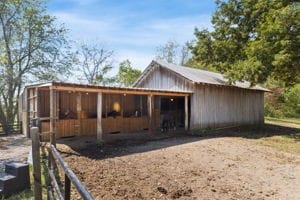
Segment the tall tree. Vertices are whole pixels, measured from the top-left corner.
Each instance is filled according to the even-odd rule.
[[[16,99],[19,97],[23,83],[30,80],[39,81],[37,80],[46,79],[50,80],[57,79],[57,74],[66,74],[70,63],[68,54],[66,46],[67,42],[64,36],[66,30],[62,27],[58,27],[54,20],[56,19],[45,13],[44,3],[42,1],[26,0],[2,0],[0,3],[0,122],[3,127],[5,133],[11,132],[13,124],[16,118],[17,110]]]
[[[299,65],[300,47],[299,35],[300,29],[300,22],[299,7],[295,6],[292,1],[284,0],[265,1],[263,0],[230,0],[226,1],[217,1],[217,9],[212,18],[214,30],[210,32],[206,30],[196,30],[195,35],[197,39],[197,43],[192,48],[192,62],[203,68],[213,68],[218,71],[226,74],[231,82],[239,80],[247,80],[254,84],[266,82],[270,78],[274,78],[280,80],[286,85],[293,85],[300,81],[300,69]]]
[[[135,69],[131,66],[131,62],[129,60],[125,60],[119,64],[119,69],[117,77],[117,82],[118,82],[123,86],[131,86],[137,79],[140,76],[141,72],[140,70],[136,69]]]
[[[113,55],[113,51],[109,50],[108,50],[102,46],[97,44],[90,44],[84,43],[79,46],[77,53],[77,67],[78,71],[82,73],[84,75],[80,78],[86,81],[90,84],[100,84],[104,85],[110,82],[110,79],[106,77],[107,73],[113,68],[112,65],[113,61],[112,59]]]
[[[189,42],[187,42],[183,45],[181,45],[175,41],[169,40],[163,45],[158,46],[156,50],[156,57],[157,59],[166,61],[166,62],[175,64],[184,65],[188,62],[190,55],[190,47],[191,43]]]

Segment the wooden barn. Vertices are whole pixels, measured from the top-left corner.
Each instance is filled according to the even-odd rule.
[[[233,85],[228,85],[227,80],[224,76],[218,73],[187,67],[179,66],[161,61],[152,61],[133,85],[133,87],[146,88],[166,89],[176,91],[184,91],[193,92],[190,96],[190,115],[189,126],[191,129],[223,127],[234,126],[246,124],[259,124],[264,123],[264,92],[270,91],[258,86],[250,87],[250,82],[237,82]]]
[[[97,135],[98,140],[102,138],[104,134],[109,134],[128,133],[146,131],[154,132],[160,128],[162,117],[172,114],[172,118],[164,117],[169,126],[172,121],[172,128],[177,128],[188,129],[188,98],[191,92],[187,91],[178,91],[156,89],[108,87],[92,85],[87,85],[55,82],[26,86],[19,100],[19,117],[22,124],[22,130],[25,135],[29,136],[29,127],[37,120],[43,140],[48,140],[51,134],[55,132],[56,138],[74,136]],[[172,112],[167,111],[172,108]]]
[[[19,118],[22,123],[22,132],[29,137],[29,128],[36,120],[40,129],[42,137],[45,141],[52,135],[56,135],[56,138],[73,136],[96,135],[98,139],[102,139],[104,135],[128,133],[146,131],[153,132],[157,131],[182,130],[206,128],[226,127],[247,124],[260,124],[264,122],[264,94],[267,90],[258,86],[253,87],[247,82],[238,82],[233,85],[228,85],[226,79],[220,74],[202,70],[175,65],[159,61],[152,61],[131,88],[118,87],[111,87],[55,82],[26,86],[19,100]]]

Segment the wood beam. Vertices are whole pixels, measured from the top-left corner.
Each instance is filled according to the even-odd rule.
[[[153,118],[152,120],[153,116],[153,97],[152,95],[148,95],[147,105],[148,109],[149,125],[149,132],[152,133],[153,129],[152,130]]]
[[[77,118],[77,122],[78,122],[75,126],[75,130],[77,130],[76,134],[77,133],[79,136],[81,133],[81,119],[82,103],[82,95],[79,91],[79,93],[77,93],[76,98],[76,104]]]
[[[100,91],[97,96],[97,140],[102,140],[103,131],[102,128],[102,94]]]
[[[147,95],[151,94],[152,95],[171,96],[186,96],[190,94],[191,92],[183,92],[177,91],[179,92],[173,91],[154,91],[127,89],[121,89],[115,88],[117,89],[106,88],[108,89],[102,88],[104,89],[98,88],[82,88],[78,87],[62,86],[52,86],[53,89],[63,91],[83,92],[91,92],[98,93],[98,92],[110,94],[130,94],[143,95]]]
[[[56,115],[57,108],[56,105],[56,91],[51,88],[50,89],[50,143],[56,146]]]
[[[184,104],[185,110],[184,108],[185,112],[185,129],[187,132],[188,128],[188,96],[185,96]]]

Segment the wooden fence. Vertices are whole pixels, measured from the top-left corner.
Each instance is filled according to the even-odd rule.
[[[48,152],[48,164],[44,169],[48,175],[46,183],[47,185],[47,193],[48,199],[52,200],[56,199],[65,200],[70,200],[71,194],[71,185],[72,183],[83,199],[88,200],[92,200],[93,198],[89,192],[63,159],[54,145],[50,144],[47,148]],[[33,166],[34,188],[34,192],[35,200],[41,200],[42,198],[41,168],[40,155],[40,141],[38,128],[34,127],[30,131],[32,139],[32,146]],[[64,186],[62,186],[60,179],[60,174],[58,169],[62,169],[64,176]]]
[[[21,127],[22,127],[20,123],[14,123],[13,125],[12,123],[13,131],[12,133],[21,133],[21,129],[22,131]],[[0,123],[0,135],[4,135],[5,134],[3,130],[3,127]]]
[[[53,192],[52,188],[53,188],[60,200],[64,200],[62,199],[68,200],[70,199],[70,195],[71,183],[73,184],[83,199],[87,200],[94,199],[81,182],[63,159],[53,144],[48,149],[48,162],[50,166],[48,166],[48,171],[51,182],[51,187],[48,187],[48,194],[50,198],[48,199],[54,199],[53,196]],[[55,168],[57,163],[62,168],[65,175],[64,178],[65,178],[64,183],[64,189],[63,193],[60,188],[54,172]]]

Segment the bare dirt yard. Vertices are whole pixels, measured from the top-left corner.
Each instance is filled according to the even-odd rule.
[[[5,162],[14,161],[26,162],[28,157],[29,152],[31,148],[31,141],[23,135],[21,134],[13,134],[11,135],[5,136],[1,136],[0,139],[0,172],[3,170]]]
[[[142,140],[127,140],[111,143],[100,144],[95,142],[95,138],[83,138],[75,142],[75,137],[64,140],[65,144],[57,145],[65,159],[96,199],[291,199],[300,199],[300,155],[299,151],[300,145],[300,130],[271,125],[267,125],[258,129],[240,128],[203,133],[199,132],[194,135],[181,134],[162,139]],[[283,143],[283,148],[279,148],[268,141],[275,138],[275,144],[278,137],[287,138]],[[79,198],[73,189],[73,199]],[[292,146],[297,148],[287,148]]]

